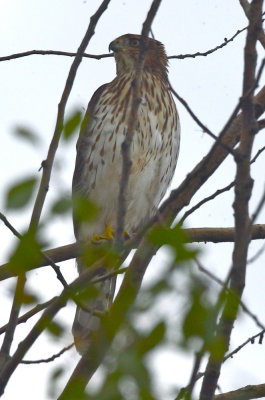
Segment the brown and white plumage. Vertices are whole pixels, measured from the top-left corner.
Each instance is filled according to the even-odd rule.
[[[74,220],[76,238],[80,241],[88,241],[95,235],[103,233],[108,224],[115,230],[117,214],[119,187],[122,165],[121,146],[125,138],[129,113],[132,100],[132,82],[134,78],[134,69],[139,53],[139,35],[126,34],[113,41],[109,46],[114,52],[117,69],[117,76],[113,81],[100,87],[94,94],[88,106],[84,123],[78,141],[76,163],[73,181],[73,193],[88,197],[92,201],[96,203],[100,210],[98,218],[89,223],[78,223]],[[131,159],[132,163],[126,196],[127,202],[127,209],[125,219],[125,229],[130,233],[137,232],[138,228],[154,214],[168,187],[173,176],[178,156],[180,127],[177,110],[168,87],[167,74],[167,59],[163,45],[159,42],[149,38],[142,71],[139,81],[139,92],[141,100],[138,111],[138,118],[131,147]],[[82,310],[78,309],[73,327],[73,332],[76,339],[76,343],[85,341],[90,331],[96,329],[97,318]],[[96,308],[105,309],[108,301],[98,298]],[[104,285],[104,297],[111,286],[111,282],[107,281]],[[84,267],[79,261],[78,267],[80,273]]]

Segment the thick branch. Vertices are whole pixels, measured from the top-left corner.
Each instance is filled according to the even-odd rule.
[[[228,348],[231,334],[245,284],[245,278],[247,262],[248,245],[251,239],[251,224],[248,206],[251,195],[253,182],[250,175],[250,166],[251,152],[256,131],[256,120],[252,94],[251,90],[255,85],[256,80],[255,75],[257,55],[256,50],[256,44],[259,31],[261,27],[262,0],[253,0],[251,4],[248,33],[247,35],[244,56],[244,74],[243,85],[242,122],[241,139],[236,160],[237,166],[235,185],[235,199],[234,204],[235,226],[235,242],[233,254],[233,265],[230,276],[230,290],[232,293],[227,294],[224,308],[217,329],[217,335],[222,338],[224,345],[222,351],[218,358],[211,351],[205,374],[200,395],[200,400],[213,400],[224,356]]]
[[[264,398],[265,394],[265,384],[261,384],[259,385],[249,385],[245,387],[241,388],[237,390],[221,394],[214,397],[214,400],[248,400],[260,398]]]
[[[203,243],[211,242],[215,243],[230,242],[234,242],[234,228],[230,227],[224,228],[211,228],[206,227],[202,228],[197,228],[183,229],[184,233],[188,236],[187,243],[200,242],[205,242]],[[81,249],[79,248],[77,243],[71,243],[71,244],[63,246],[48,250],[44,253],[50,257],[57,263],[73,259],[81,255]],[[261,224],[257,224],[252,226],[252,240],[265,239],[265,225]],[[16,275],[10,268],[8,263],[0,266],[0,281],[16,276]],[[42,259],[38,265],[35,268],[43,267],[49,265],[46,259]],[[133,242],[127,246],[132,249],[136,247],[139,242],[139,239]]]

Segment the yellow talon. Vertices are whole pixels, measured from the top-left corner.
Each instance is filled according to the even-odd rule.
[[[102,241],[103,240],[112,240],[114,237],[114,231],[109,224],[107,224],[105,229],[104,233],[99,235],[95,235],[91,238],[91,242],[96,244]]]
[[[124,239],[126,240],[130,239],[130,235],[127,230],[124,230]]]
[[[97,244],[104,240],[112,240],[114,237],[115,232],[111,227],[109,224],[107,224],[105,229],[104,233],[99,235],[95,235],[91,238],[91,242],[95,244]],[[124,236],[125,240],[129,239],[130,237],[130,235],[127,230],[124,230]]]

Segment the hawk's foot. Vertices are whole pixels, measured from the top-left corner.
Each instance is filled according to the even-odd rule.
[[[95,244],[97,244],[104,240],[112,240],[114,237],[114,231],[109,224],[107,224],[105,230],[102,234],[98,235],[94,235],[91,239],[91,242]]]
[[[115,232],[111,227],[109,224],[107,224],[105,229],[104,233],[103,233],[99,235],[95,235],[91,238],[91,242],[95,244],[98,244],[105,240],[112,240],[114,237]],[[124,239],[126,240],[130,239],[130,235],[127,230],[124,230]]]

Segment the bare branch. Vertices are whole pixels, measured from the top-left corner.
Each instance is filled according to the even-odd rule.
[[[71,57],[75,57],[77,53],[71,52],[51,50],[31,50],[22,52],[0,57],[0,61],[7,61],[33,55],[53,55]],[[195,58],[199,56],[207,56],[224,47],[231,42],[241,33],[247,29],[247,27],[244,27],[236,32],[230,39],[225,38],[222,44],[219,45],[212,49],[210,49],[204,52],[197,52],[192,54],[176,55],[169,56],[168,59],[176,59]],[[89,58],[99,60],[103,58],[108,58],[113,57],[113,53],[109,54],[100,54],[98,55],[94,54],[90,54],[84,53],[82,58]]]
[[[248,19],[249,17],[250,5],[248,1],[249,0],[239,0],[240,3],[244,11]],[[258,39],[261,44],[265,50],[265,35],[264,31],[260,30],[259,34],[258,35]]]
[[[33,309],[25,313],[25,314],[18,318],[17,323],[18,324],[24,323],[28,321],[27,320],[35,315],[41,311],[49,306],[56,298],[57,297],[55,297],[50,300],[44,303],[36,305]],[[6,324],[0,328],[0,335],[6,331],[8,324]]]
[[[180,220],[179,222],[182,226],[183,223],[187,218],[190,215],[198,209],[203,205],[208,202],[214,199],[221,194],[225,192],[230,190],[234,185],[235,182],[234,181],[229,184],[221,189],[219,189],[211,195],[205,198],[199,202],[194,206],[188,210],[187,210],[183,216]]]
[[[196,242],[211,242],[215,243],[226,242],[234,242],[235,232],[233,227],[220,228],[222,227],[214,228],[202,227],[204,228],[197,228],[183,229],[183,231],[187,236],[187,242],[191,243]],[[77,242],[71,244],[48,250],[45,253],[52,256],[56,262],[61,262],[78,257],[82,254],[81,250]],[[265,239],[265,225],[261,224],[252,225],[252,240]],[[0,267],[0,281],[16,276],[7,263],[1,266]],[[127,252],[131,249],[136,248],[140,241],[140,236],[136,239],[131,240],[125,248]],[[33,269],[47,266],[49,263],[44,259]]]
[[[233,186],[234,188],[235,181],[232,182],[221,189],[219,189],[211,195],[205,198],[199,202],[194,206],[190,209],[185,212],[183,216],[179,221],[179,225],[180,223],[182,226],[183,223],[187,218],[190,215],[198,209],[203,205],[210,201],[214,199],[221,194],[225,192],[230,190]],[[265,146],[258,150],[258,151],[251,161],[251,164],[255,162],[260,155],[265,150]]]
[[[251,311],[249,309],[245,304],[232,290],[227,287],[227,284],[223,282],[211,272],[209,271],[204,267],[202,265],[196,258],[195,260],[197,265],[200,270],[204,273],[211,279],[217,283],[228,293],[233,297],[234,297],[239,304],[241,306],[243,311],[255,322],[258,327],[264,330],[265,330],[265,328],[264,324],[260,322],[257,316]]]
[[[248,246],[251,239],[251,222],[249,216],[248,205],[252,190],[252,180],[250,174],[250,160],[252,147],[254,138],[254,134],[257,130],[253,96],[251,90],[255,85],[255,74],[257,57],[256,48],[258,33],[261,28],[262,0],[253,0],[251,4],[248,32],[246,40],[243,87],[243,93],[242,112],[243,124],[240,143],[238,151],[238,157],[236,157],[237,167],[235,186],[235,200],[234,204],[235,224],[235,244],[233,254],[233,265],[230,277],[230,289],[233,295],[227,294],[226,302],[217,329],[217,334],[222,337],[224,345],[223,352],[223,357],[229,346],[230,337],[238,309],[240,299],[244,290],[247,259]],[[211,351],[202,385],[200,396],[200,400],[213,400],[223,359],[221,355],[217,359]]]
[[[137,120],[138,110],[140,105],[139,90],[139,81],[143,67],[145,54],[147,50],[147,38],[150,31],[153,20],[161,3],[161,0],[153,0],[146,19],[143,24],[140,40],[139,56],[135,66],[134,77],[132,84],[132,98],[129,116],[127,122],[127,130],[124,141],[122,144],[122,172],[120,180],[117,215],[117,220],[115,238],[116,243],[119,245],[123,242],[124,230],[124,224],[126,212],[126,194],[131,166],[131,162],[130,149],[138,119]]]
[[[214,396],[214,400],[249,400],[253,399],[262,398],[265,396],[265,384],[262,384],[258,385],[249,385],[247,386],[234,391],[229,392]]]
[[[25,52],[17,53],[2,57],[0,57],[0,62],[3,61],[7,61],[15,59],[33,55],[55,55],[71,57],[76,57],[78,53],[60,51],[48,50],[30,50]],[[95,55],[85,53],[81,56],[84,58],[90,58],[98,60],[105,58],[113,57],[113,53],[109,54],[105,54]]]
[[[107,8],[111,0],[103,0],[100,6],[94,15],[90,18],[90,22],[86,33],[79,47],[74,60],[71,66],[61,98],[58,107],[58,111],[55,129],[45,162],[43,164],[43,173],[32,215],[30,227],[36,227],[38,224],[48,189],[54,159],[57,149],[63,127],[64,116],[66,104],[71,91],[77,70],[81,62],[85,50],[91,38],[94,34],[95,28],[101,16]]]
[[[233,148],[231,148],[221,141],[220,136],[219,137],[219,138],[205,125],[200,120],[191,109],[187,102],[174,90],[170,83],[169,84],[170,89],[173,94],[181,103],[183,105],[194,120],[201,128],[204,132],[205,132],[211,137],[216,140],[216,143],[218,143],[223,146],[225,150],[227,150],[230,154],[235,155]],[[240,106],[238,109],[239,110]]]
[[[0,354],[0,369],[5,365],[9,357],[11,347],[13,340],[15,330],[17,323],[19,313],[21,306],[21,298],[22,298],[25,281],[25,274],[21,274],[17,279],[16,287],[13,301],[10,315],[8,323],[6,327],[4,339],[1,347]]]
[[[63,348],[62,350],[50,357],[45,359],[35,360],[23,360],[19,363],[24,364],[34,364],[49,363],[54,361],[54,360],[58,358],[67,351],[71,349],[74,346],[74,342],[69,345]]]
[[[7,361],[0,375],[0,397],[4,392],[5,388],[11,376],[26,354],[29,349],[46,328],[50,322],[58,312],[62,308],[65,306],[69,298],[71,298],[76,291],[83,287],[87,287],[91,280],[99,274],[103,272],[103,268],[100,266],[105,261],[101,259],[88,269],[83,272],[76,280],[71,283],[68,287],[64,288],[60,296],[55,298],[46,309],[41,317],[31,330],[27,336],[19,345],[13,356]]]
[[[241,33],[247,29],[247,27],[244,27],[236,32],[232,37],[228,39],[226,37],[223,42],[215,47],[204,52],[197,52],[192,54],[188,54],[178,55],[169,56],[168,59],[178,59],[195,58],[199,56],[207,56],[226,46],[227,44],[231,42]],[[0,60],[1,62],[1,58]]]
[[[248,259],[247,263],[249,264],[253,263],[264,253],[265,249],[265,242],[264,244],[252,257]]]
[[[255,339],[259,337],[260,339],[263,338],[265,331],[264,329],[257,334],[253,336],[248,339],[243,343],[235,349],[229,353],[224,357],[224,363],[227,359],[232,358],[237,353],[244,347],[248,344],[250,343],[253,344],[255,340]]]

